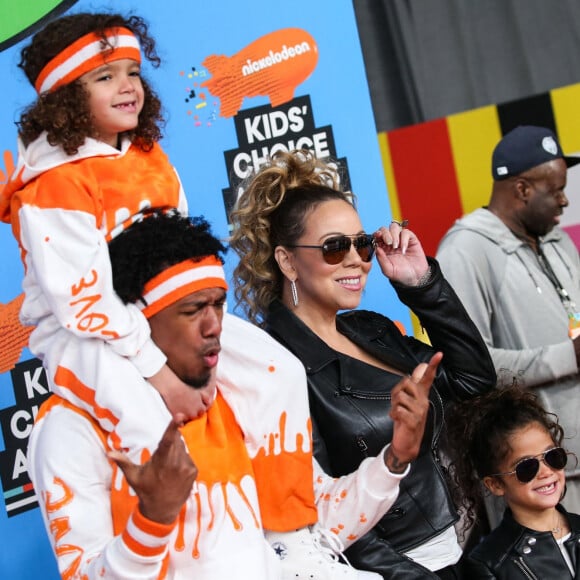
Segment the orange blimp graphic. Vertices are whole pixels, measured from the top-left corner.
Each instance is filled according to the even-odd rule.
[[[210,55],[202,63],[212,76],[200,86],[207,88],[212,95],[220,99],[220,117],[232,117],[239,111],[245,97],[268,96],[272,106],[277,106],[289,101],[293,98],[296,88],[309,77],[315,68],[318,60],[318,48],[312,36],[303,29],[295,28],[286,28],[268,34],[258,39],[231,57],[223,55]]]

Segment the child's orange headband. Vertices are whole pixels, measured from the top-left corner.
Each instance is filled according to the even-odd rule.
[[[155,314],[189,294],[205,289],[218,287],[228,290],[223,267],[219,259],[214,256],[209,256],[198,261],[186,260],[165,270],[150,280],[145,286],[143,297],[146,303],[138,305],[148,319]]]
[[[105,35],[109,45],[103,46],[103,39],[93,32],[78,39],[47,63],[38,76],[35,83],[35,88],[38,94],[54,90],[79,78],[86,73],[106,63],[126,58],[141,62],[140,48],[137,38],[129,29],[122,27],[106,30]]]

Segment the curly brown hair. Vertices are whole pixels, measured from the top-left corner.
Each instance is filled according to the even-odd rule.
[[[202,217],[185,217],[173,208],[165,207],[147,208],[141,212],[142,219],[138,220],[111,241],[108,246],[112,268],[114,289],[125,304],[141,302],[146,303],[143,296],[147,282],[170,267],[186,260],[197,261],[206,256],[216,256],[223,264],[223,256],[227,250],[220,240],[213,235],[209,223]]]
[[[497,388],[485,394],[453,405],[447,418],[446,433],[446,447],[451,461],[449,466],[451,478],[455,485],[455,499],[459,506],[465,513],[465,522],[464,529],[468,529],[477,519],[477,513],[481,512],[484,492],[482,484],[482,478],[498,472],[501,463],[510,451],[508,437],[516,431],[533,423],[541,425],[550,435],[555,445],[561,446],[564,436],[563,428],[559,425],[557,416],[546,411],[537,399],[536,395],[517,386],[506,388]]]
[[[22,49],[19,66],[25,73],[32,86],[47,63],[76,40],[92,32],[102,37],[103,43],[107,43],[105,31],[112,28],[123,27],[130,29],[139,40],[142,53],[154,67],[158,67],[161,61],[156,51],[154,39],[149,35],[148,26],[142,18],[134,15],[126,17],[119,14],[99,13],[80,13],[62,17],[50,23],[35,35],[30,43]],[[20,136],[25,146],[35,140],[45,130],[51,146],[61,146],[68,155],[76,154],[87,137],[96,134],[88,103],[88,93],[80,81],[76,80],[53,91],[41,94],[36,101],[24,110],[17,124]],[[149,84],[142,78],[145,96],[143,109],[139,116],[139,123],[136,128],[125,133],[135,144],[145,151],[150,150],[161,137],[164,120],[161,110],[161,102]]]
[[[282,295],[283,277],[274,258],[274,249],[279,245],[294,245],[303,234],[306,217],[321,203],[332,200],[343,200],[353,204],[353,195],[340,190],[340,174],[337,165],[329,160],[323,161],[317,158],[313,152],[308,150],[295,150],[290,152],[278,151],[241,185],[242,192],[230,216],[233,227],[230,245],[240,258],[234,270],[235,297],[250,321],[262,326],[270,304]]]

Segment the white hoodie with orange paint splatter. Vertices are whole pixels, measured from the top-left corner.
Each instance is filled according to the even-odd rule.
[[[187,424],[181,431],[200,473],[175,524],[164,526],[147,520],[138,512],[137,500],[118,469],[107,458],[107,434],[85,413],[55,396],[42,408],[30,439],[29,468],[62,577],[69,579],[138,579],[277,580],[280,576],[280,562],[264,538],[260,511],[250,458],[247,453],[242,432],[225,400],[219,393],[214,404],[204,416]],[[315,465],[315,485],[321,523],[336,532],[347,546],[370,529],[396,499],[400,477],[388,473],[382,455],[364,461],[356,473],[336,479],[327,476]]]

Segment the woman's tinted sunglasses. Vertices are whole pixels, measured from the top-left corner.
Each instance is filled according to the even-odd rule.
[[[492,474],[491,476],[505,476],[515,474],[516,478],[522,483],[527,483],[533,480],[536,476],[540,467],[540,461],[544,461],[544,463],[553,469],[558,470],[564,469],[567,463],[567,453],[562,447],[555,447],[544,452],[534,457],[526,458],[517,463],[514,470],[509,472]]]
[[[375,252],[375,241],[373,235],[363,234],[356,234],[354,235],[343,235],[329,238],[321,245],[291,245],[287,244],[287,247],[294,248],[310,248],[321,249],[323,258],[326,263],[333,265],[340,264],[350,250],[352,244],[361,258],[364,262],[370,262]]]

